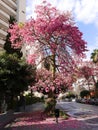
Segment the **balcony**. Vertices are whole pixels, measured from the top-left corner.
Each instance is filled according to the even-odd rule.
[[[2,48],[5,42],[5,40],[0,39],[0,47]],[[1,51],[1,50],[0,49],[0,51]]]
[[[4,12],[5,11],[0,10],[0,14],[1,20],[5,22],[8,23],[8,21],[10,18],[10,16]],[[1,21],[0,22],[1,24]]]
[[[2,30],[0,30],[0,39],[3,38],[1,39],[5,39],[7,34],[8,33]]]
[[[9,27],[9,23],[5,22],[2,20],[0,20],[0,29],[7,31],[7,30]]]
[[[4,3],[13,9],[16,9],[17,7],[16,2],[15,2],[12,0],[2,0]]]
[[[11,0],[15,3],[16,3],[16,0]]]
[[[16,16],[16,11],[12,8],[7,5],[7,4],[2,1],[0,1],[0,9],[9,15]],[[7,1],[8,3],[8,0]],[[15,7],[15,9],[16,9],[16,8]]]

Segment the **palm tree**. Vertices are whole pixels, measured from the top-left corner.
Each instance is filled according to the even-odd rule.
[[[93,52],[91,54],[91,59],[92,59],[94,63],[98,65],[98,49],[97,49],[93,50]],[[97,97],[98,89],[98,80],[96,83],[94,76],[93,77],[93,78],[95,86],[95,97]]]
[[[91,54],[91,59],[92,59],[94,63],[98,63],[98,49],[97,49],[93,50],[93,52]]]

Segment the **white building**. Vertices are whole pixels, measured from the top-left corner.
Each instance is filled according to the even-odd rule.
[[[17,21],[18,22],[25,22],[26,16],[26,0],[0,0],[0,50],[2,50],[2,48],[5,42],[6,34],[7,36],[7,31],[9,27],[9,22],[10,16],[13,16]]]

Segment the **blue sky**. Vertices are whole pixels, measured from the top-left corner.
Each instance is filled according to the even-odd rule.
[[[50,3],[57,8],[62,11],[67,11],[67,10],[71,11],[73,16],[74,16],[74,19],[76,23],[79,28],[79,29],[83,34],[83,39],[87,42],[87,46],[89,51],[85,54],[87,54],[87,58],[89,61],[91,53],[94,49],[98,49],[98,0],[46,0]],[[26,16],[28,20],[31,16],[33,17],[35,16],[34,12],[35,8],[35,5],[41,4],[42,0],[26,0]]]

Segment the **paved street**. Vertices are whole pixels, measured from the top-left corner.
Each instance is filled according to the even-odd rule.
[[[59,102],[57,103],[57,107],[58,107],[66,112],[71,115],[68,120],[65,120],[61,118],[58,119],[58,124],[56,123],[55,118],[48,118],[42,119],[40,113],[41,112],[37,110],[43,110],[43,104],[39,103],[35,104],[31,106],[30,105],[30,110],[27,106],[26,112],[24,113],[19,114],[14,120],[3,128],[0,129],[1,130],[55,130],[53,129],[58,130],[98,130],[98,111],[97,113],[98,106],[87,105],[74,102]],[[31,112],[29,114],[29,110],[33,112]]]
[[[92,130],[98,130],[98,106],[84,104],[73,102],[58,102],[57,105],[58,106],[63,110],[73,117],[77,119],[78,120],[84,121],[91,129]]]
[[[80,112],[84,113],[88,113],[93,115],[95,115],[93,114],[98,115],[98,106],[92,105],[84,104],[73,102],[58,102],[57,105],[58,105],[65,111],[75,117],[75,113],[82,113]],[[78,116],[77,114],[76,116]]]

